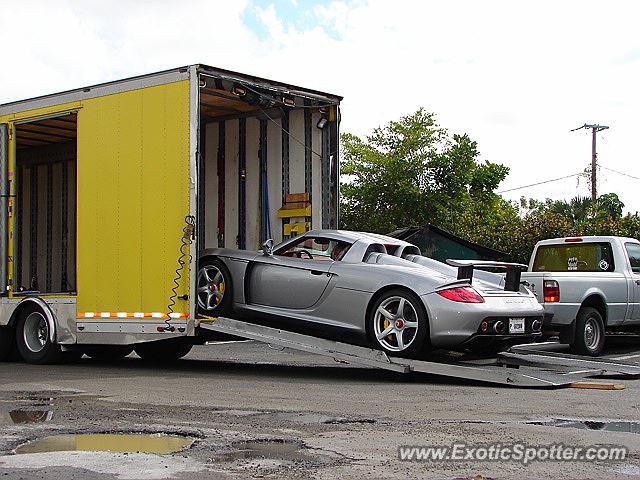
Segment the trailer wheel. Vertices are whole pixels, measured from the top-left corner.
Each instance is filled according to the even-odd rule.
[[[134,348],[136,354],[145,361],[157,363],[166,363],[175,361],[187,355],[190,351],[193,345],[192,343],[181,338],[177,339],[171,339],[145,343],[136,344]]]
[[[48,322],[43,311],[36,305],[26,307],[22,313],[16,325],[16,341],[17,349],[20,355],[25,362],[33,364],[46,364],[58,362],[61,358],[62,354],[60,347],[50,339],[51,334]]]
[[[600,313],[597,309],[590,307],[584,307],[579,310],[576,320],[575,327],[575,334],[571,346],[572,352],[579,354],[593,356],[598,356],[602,351],[605,341],[605,333],[604,322]]]
[[[201,265],[198,271],[197,280],[197,295],[198,313],[209,316],[216,316],[225,314],[230,310],[232,294],[232,287],[231,274],[223,262],[218,259],[206,259]]]
[[[428,319],[420,300],[416,295],[403,289],[393,289],[382,294],[373,305],[370,311],[368,321],[368,328],[374,347],[396,356],[409,357],[416,357],[428,344]]]
[[[132,345],[94,345],[94,346],[83,348],[82,352],[92,359],[101,362],[108,362],[121,360],[132,353],[134,349]]]
[[[15,347],[15,333],[14,329],[8,326],[0,327],[0,361],[5,361],[9,360],[12,353]]]

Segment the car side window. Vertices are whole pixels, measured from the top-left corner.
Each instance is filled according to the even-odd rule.
[[[340,241],[319,237],[302,237],[299,241],[289,245],[285,248],[274,252],[274,255],[287,257],[291,258],[308,259],[320,261],[340,261],[349,248],[350,244]]]
[[[632,243],[626,243],[625,246],[630,262],[633,273],[640,273],[640,244]]]

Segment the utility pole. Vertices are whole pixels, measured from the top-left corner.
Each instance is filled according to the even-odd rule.
[[[608,129],[610,127],[606,126],[597,124],[586,124],[571,130],[572,131],[576,131],[582,129],[591,129],[592,133],[592,143],[591,176],[591,195],[592,203],[594,206],[597,199],[597,151],[596,147],[597,141],[597,133],[604,130]]]

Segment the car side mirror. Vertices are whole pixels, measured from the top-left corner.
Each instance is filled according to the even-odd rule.
[[[274,243],[273,239],[267,239],[262,245],[262,249],[263,253],[265,256],[269,256],[273,255],[273,251]]]

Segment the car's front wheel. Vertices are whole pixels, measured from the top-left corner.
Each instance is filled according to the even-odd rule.
[[[218,259],[207,259],[201,265],[198,271],[197,280],[197,295],[198,313],[209,316],[216,316],[223,315],[230,311],[232,291],[232,285],[230,273],[222,261]]]
[[[395,356],[410,357],[416,357],[428,344],[428,319],[420,300],[414,293],[401,289],[394,289],[386,292],[377,299],[370,310],[368,321],[369,325],[369,333],[372,338],[372,342],[375,347]]]

